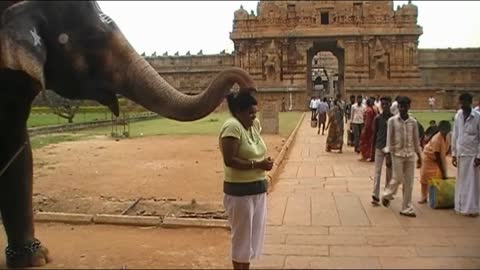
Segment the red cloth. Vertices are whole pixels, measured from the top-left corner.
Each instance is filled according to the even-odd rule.
[[[363,159],[367,159],[371,158],[372,151],[373,137],[373,125],[374,119],[377,113],[375,111],[372,107],[367,107],[364,113],[364,125],[360,138],[360,143],[359,145],[361,154]]]

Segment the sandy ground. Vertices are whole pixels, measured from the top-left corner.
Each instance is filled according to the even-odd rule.
[[[223,166],[216,136],[154,136],[135,139],[125,139],[117,141],[106,137],[100,137],[90,140],[62,143],[48,146],[34,151],[34,202],[35,210],[86,213],[120,213],[139,197],[146,198],[127,214],[154,215],[162,215],[173,210],[196,210],[223,211],[222,200],[223,196],[222,185]],[[149,268],[219,268],[223,269],[231,267],[229,258],[230,246],[228,229],[197,229],[193,228],[177,229],[98,225],[75,225],[47,223],[36,223],[36,235],[51,251],[54,261],[45,268],[107,268],[114,269]],[[279,136],[267,135],[265,139],[271,156],[276,157],[286,139]],[[0,250],[4,250],[5,236],[2,232],[0,236]],[[0,268],[5,268],[5,257],[0,255]],[[192,207],[192,198],[196,201],[196,207]]]
[[[135,139],[125,139],[117,141],[107,137],[101,137],[90,140],[54,144],[34,151],[34,202],[36,210],[84,213],[120,213],[140,197],[144,199],[130,212],[144,215],[165,213],[175,203],[188,206],[192,200],[210,210],[220,207],[223,196],[222,188],[223,166],[217,136],[153,136]],[[274,158],[278,153],[286,138],[267,134],[264,138],[268,146],[269,154]]]
[[[222,229],[166,229],[147,227],[135,227],[96,225],[73,226],[65,224],[52,224],[38,223],[36,227],[36,234],[43,244],[48,247],[53,257],[53,261],[42,268],[47,269],[140,269],[190,269],[194,268],[201,269],[213,268],[222,269],[230,268],[229,256],[230,252],[229,231]],[[4,235],[3,232],[0,236],[0,251],[4,251]],[[0,257],[0,269],[6,268],[3,253]]]

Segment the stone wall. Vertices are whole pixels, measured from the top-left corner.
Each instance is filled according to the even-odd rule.
[[[146,59],[164,79],[176,88],[181,90],[182,92],[191,94],[198,93],[204,90],[214,78],[217,74],[226,68],[234,66],[234,56],[229,54],[220,54],[216,55],[169,56],[147,57]]]
[[[462,91],[466,91],[471,92],[474,96],[475,100],[480,100],[480,48],[465,48],[463,49],[423,49],[419,51],[419,61],[422,78],[426,86],[429,86],[441,89],[440,95],[442,100],[442,106],[449,109],[456,108],[458,96]]]
[[[457,96],[463,90],[470,91],[480,100],[480,47],[470,49],[419,49],[419,64],[423,85],[414,87],[406,86],[394,86],[390,87],[380,86],[364,86],[351,83],[346,88],[347,96],[353,94],[361,94],[370,96],[383,95],[395,96],[401,94],[406,94],[414,100],[412,107],[416,109],[424,109],[428,108],[427,98],[431,95],[437,98],[437,108],[455,109]],[[175,56],[147,57],[147,61],[171,84],[185,93],[198,93],[207,87],[216,74],[225,68],[234,66],[234,55]],[[290,102],[290,93],[281,88],[260,89],[258,96],[259,101],[273,98],[278,99],[279,109],[284,97],[288,110]],[[292,89],[292,110],[306,110],[309,97],[308,92],[303,89]],[[223,111],[226,107],[224,104],[217,109]]]

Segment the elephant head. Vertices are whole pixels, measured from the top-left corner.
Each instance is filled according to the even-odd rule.
[[[163,79],[144,58],[137,54],[112,19],[103,13],[95,1],[25,1],[14,4],[3,12],[0,40],[0,69],[23,71],[33,80],[35,93],[45,88],[52,89],[62,96],[72,99],[88,99],[95,100],[107,106],[118,116],[118,103],[115,94],[121,94],[150,110],[171,119],[182,121],[189,121],[199,119],[207,115],[217,107],[235,83],[241,88],[255,88],[254,83],[248,73],[238,68],[229,68],[220,73],[202,93],[194,96],[182,94]]]
[[[34,238],[34,228],[32,204],[32,185],[33,171],[32,154],[26,124],[32,100],[43,89],[52,89],[65,98],[95,100],[107,106],[118,116],[119,110],[116,94],[120,94],[134,101],[152,111],[169,118],[182,121],[190,121],[202,118],[214,110],[224,98],[234,84],[238,84],[241,89],[255,89],[253,80],[244,70],[237,68],[229,68],[218,74],[205,91],[200,94],[193,96],[183,94],[167,83],[131,46],[111,18],[102,12],[95,1],[0,1],[1,22],[0,29],[0,126],[8,132],[0,132],[0,211],[8,240],[8,245],[6,249],[7,266],[16,267],[40,266],[49,261],[48,250]]]

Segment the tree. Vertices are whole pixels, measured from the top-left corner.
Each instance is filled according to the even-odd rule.
[[[68,120],[68,123],[73,123],[73,119],[80,106],[83,101],[76,100],[72,100],[64,98],[53,91],[48,89],[42,92],[43,97],[49,105],[53,112],[55,114],[59,116]]]

